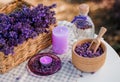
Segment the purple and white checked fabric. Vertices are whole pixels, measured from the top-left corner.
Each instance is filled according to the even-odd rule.
[[[64,26],[68,27],[70,35],[69,33],[69,47],[68,51],[64,54],[60,55],[58,55],[61,59],[62,63],[62,67],[61,70],[56,73],[52,75],[46,76],[41,76],[37,77],[33,76],[28,72],[26,68],[27,64],[28,61],[25,62],[21,64],[15,68],[13,69],[9,72],[2,75],[1,73],[0,76],[0,82],[77,82],[77,79],[83,77],[83,73],[75,68],[74,67],[71,62],[71,58],[72,52],[71,54],[72,48],[72,46],[76,39],[75,38],[73,31],[74,25],[72,23],[65,21],[62,21],[58,22],[58,25]],[[52,51],[51,49],[51,45],[50,47],[40,52],[50,52]]]

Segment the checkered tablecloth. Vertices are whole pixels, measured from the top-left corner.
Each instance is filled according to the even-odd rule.
[[[70,35],[69,33],[69,47],[68,51],[64,54],[60,55],[58,55],[61,59],[62,63],[62,67],[61,70],[56,73],[52,75],[46,76],[40,76],[36,77],[30,74],[27,69],[27,64],[28,60],[25,62],[21,64],[7,73],[3,74],[4,75],[0,74],[0,82],[78,82],[77,79],[79,79],[83,77],[83,78],[87,76],[94,74],[92,73],[85,73],[78,70],[72,65],[71,61],[71,57],[72,53],[71,54],[72,48],[73,43],[76,41],[73,31],[74,27],[74,25],[69,22],[65,21],[61,21],[57,23],[59,24],[58,25],[64,26],[68,27]],[[40,52],[40,53],[43,52],[52,52],[51,45],[50,47]],[[110,57],[107,57],[107,60],[112,60],[109,58],[112,58],[111,55],[108,56]],[[107,64],[111,63],[109,62],[111,61],[107,62]],[[110,53],[108,51],[108,54],[110,54]],[[115,60],[117,59],[115,58],[114,58]],[[108,47],[108,44],[107,45]]]

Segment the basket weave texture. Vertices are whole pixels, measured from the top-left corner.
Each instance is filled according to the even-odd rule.
[[[54,25],[50,25],[49,29],[49,33],[44,33],[40,34],[34,38],[33,39],[31,38],[26,41],[23,42],[23,44],[18,45],[15,47],[14,48],[14,54],[8,54],[6,57],[3,52],[0,52],[0,73],[2,74],[10,70],[16,66],[20,64],[35,54],[39,51],[45,48],[46,48],[51,45],[51,35],[52,31],[51,33],[53,26],[54,28]],[[0,13],[4,13],[8,14],[18,7],[19,7],[24,4],[25,4],[31,7],[32,5],[20,0],[17,0],[5,6],[0,9]]]

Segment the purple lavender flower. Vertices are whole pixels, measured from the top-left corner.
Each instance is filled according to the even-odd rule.
[[[13,51],[14,46],[18,46],[17,45],[22,43],[26,40],[30,38],[34,38],[35,37],[41,33],[46,33],[50,32],[46,30],[51,24],[55,24],[56,22],[56,20],[54,16],[55,14],[55,12],[51,10],[49,10],[53,8],[57,5],[54,4],[50,6],[43,6],[43,4],[39,4],[38,6],[33,8],[34,9],[31,9],[28,7],[24,5],[21,9],[18,9],[14,11],[8,15],[4,14],[0,14],[0,51],[4,52],[7,55],[14,52]]]

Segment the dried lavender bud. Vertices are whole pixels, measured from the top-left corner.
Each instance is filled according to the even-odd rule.
[[[88,21],[87,20],[87,16],[83,16],[79,15],[80,16],[75,16],[75,17],[72,22],[73,23],[74,23],[78,29],[85,29],[92,28],[92,24]]]
[[[90,47],[90,42],[87,42],[80,45],[77,45],[75,49],[75,52],[79,55],[83,57],[87,57],[91,58],[100,56],[103,52],[103,50],[101,46],[99,46],[99,47],[95,53],[92,52],[94,51],[88,50],[89,45]]]

